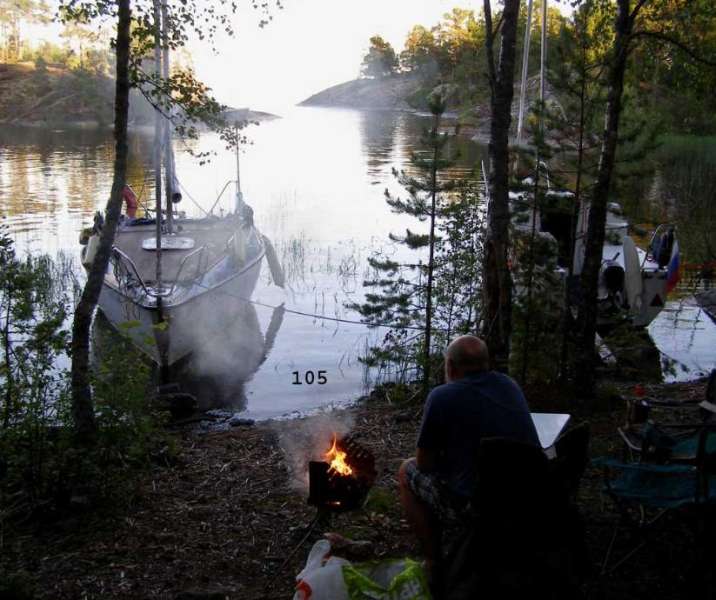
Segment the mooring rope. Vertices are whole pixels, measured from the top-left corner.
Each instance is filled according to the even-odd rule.
[[[284,307],[283,310],[288,313],[311,318],[328,321],[341,323],[362,325],[368,327],[380,327],[394,329],[424,331],[424,327],[405,325],[399,325],[384,323],[379,323],[367,322],[323,315],[301,311]],[[276,306],[247,298],[219,289],[220,292],[226,295],[254,305],[274,310],[284,305],[278,305]],[[198,286],[208,290],[215,289],[196,282]],[[430,331],[447,331],[447,328],[434,328]]]

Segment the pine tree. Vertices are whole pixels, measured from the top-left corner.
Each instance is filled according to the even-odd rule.
[[[405,368],[418,364],[421,368],[423,385],[429,385],[432,377],[431,354],[437,332],[440,343],[453,332],[472,330],[478,319],[478,310],[475,301],[480,252],[478,230],[481,224],[474,188],[462,187],[457,197],[448,201],[448,193],[456,189],[457,183],[439,176],[454,163],[446,148],[451,136],[440,132],[441,118],[446,105],[440,96],[432,96],[429,100],[433,123],[423,138],[423,151],[411,155],[412,175],[404,171],[394,173],[408,194],[404,199],[386,192],[386,201],[394,213],[409,215],[428,225],[428,233],[416,233],[408,228],[404,235],[391,235],[390,240],[409,249],[410,256],[427,255],[427,262],[420,260],[404,263],[379,254],[368,259],[375,276],[363,285],[377,291],[366,293],[364,303],[349,306],[361,314],[366,322],[374,325],[383,324],[391,327],[380,346],[371,348],[365,361],[370,365],[398,364]]]

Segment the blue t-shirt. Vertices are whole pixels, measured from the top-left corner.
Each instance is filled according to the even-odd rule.
[[[455,493],[463,497],[471,496],[475,482],[475,461],[481,438],[498,437],[539,445],[538,436],[523,393],[515,381],[500,372],[485,371],[433,388],[427,399],[417,444],[419,448],[434,451],[437,455],[437,475]]]

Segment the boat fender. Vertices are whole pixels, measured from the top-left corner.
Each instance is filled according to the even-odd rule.
[[[88,268],[92,265],[95,256],[99,247],[100,240],[100,236],[98,234],[94,234],[89,237],[86,246],[82,247],[81,258],[82,265]]]
[[[247,257],[247,238],[245,230],[242,227],[238,227],[235,231],[233,238],[233,254],[235,259],[239,265],[245,264]]]
[[[265,247],[265,253],[270,270],[272,278],[275,284],[280,287],[283,288],[285,284],[285,275],[275,250],[269,239],[264,235],[261,236]]]

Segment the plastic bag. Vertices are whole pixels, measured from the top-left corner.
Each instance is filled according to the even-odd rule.
[[[421,565],[409,559],[378,561],[353,564],[344,559],[330,555],[331,547],[329,540],[320,540],[314,544],[309,554],[305,568],[296,576],[297,584],[293,600],[430,600],[431,598],[426,578]]]
[[[330,557],[331,546],[329,540],[320,540],[314,544],[309,554],[305,568],[296,577],[297,585],[293,600],[350,600],[348,594],[344,580],[342,566],[351,564],[344,559],[337,557]]]
[[[421,565],[410,559],[374,562],[343,566],[343,577],[348,593],[349,600],[430,600],[431,596],[426,578]]]

